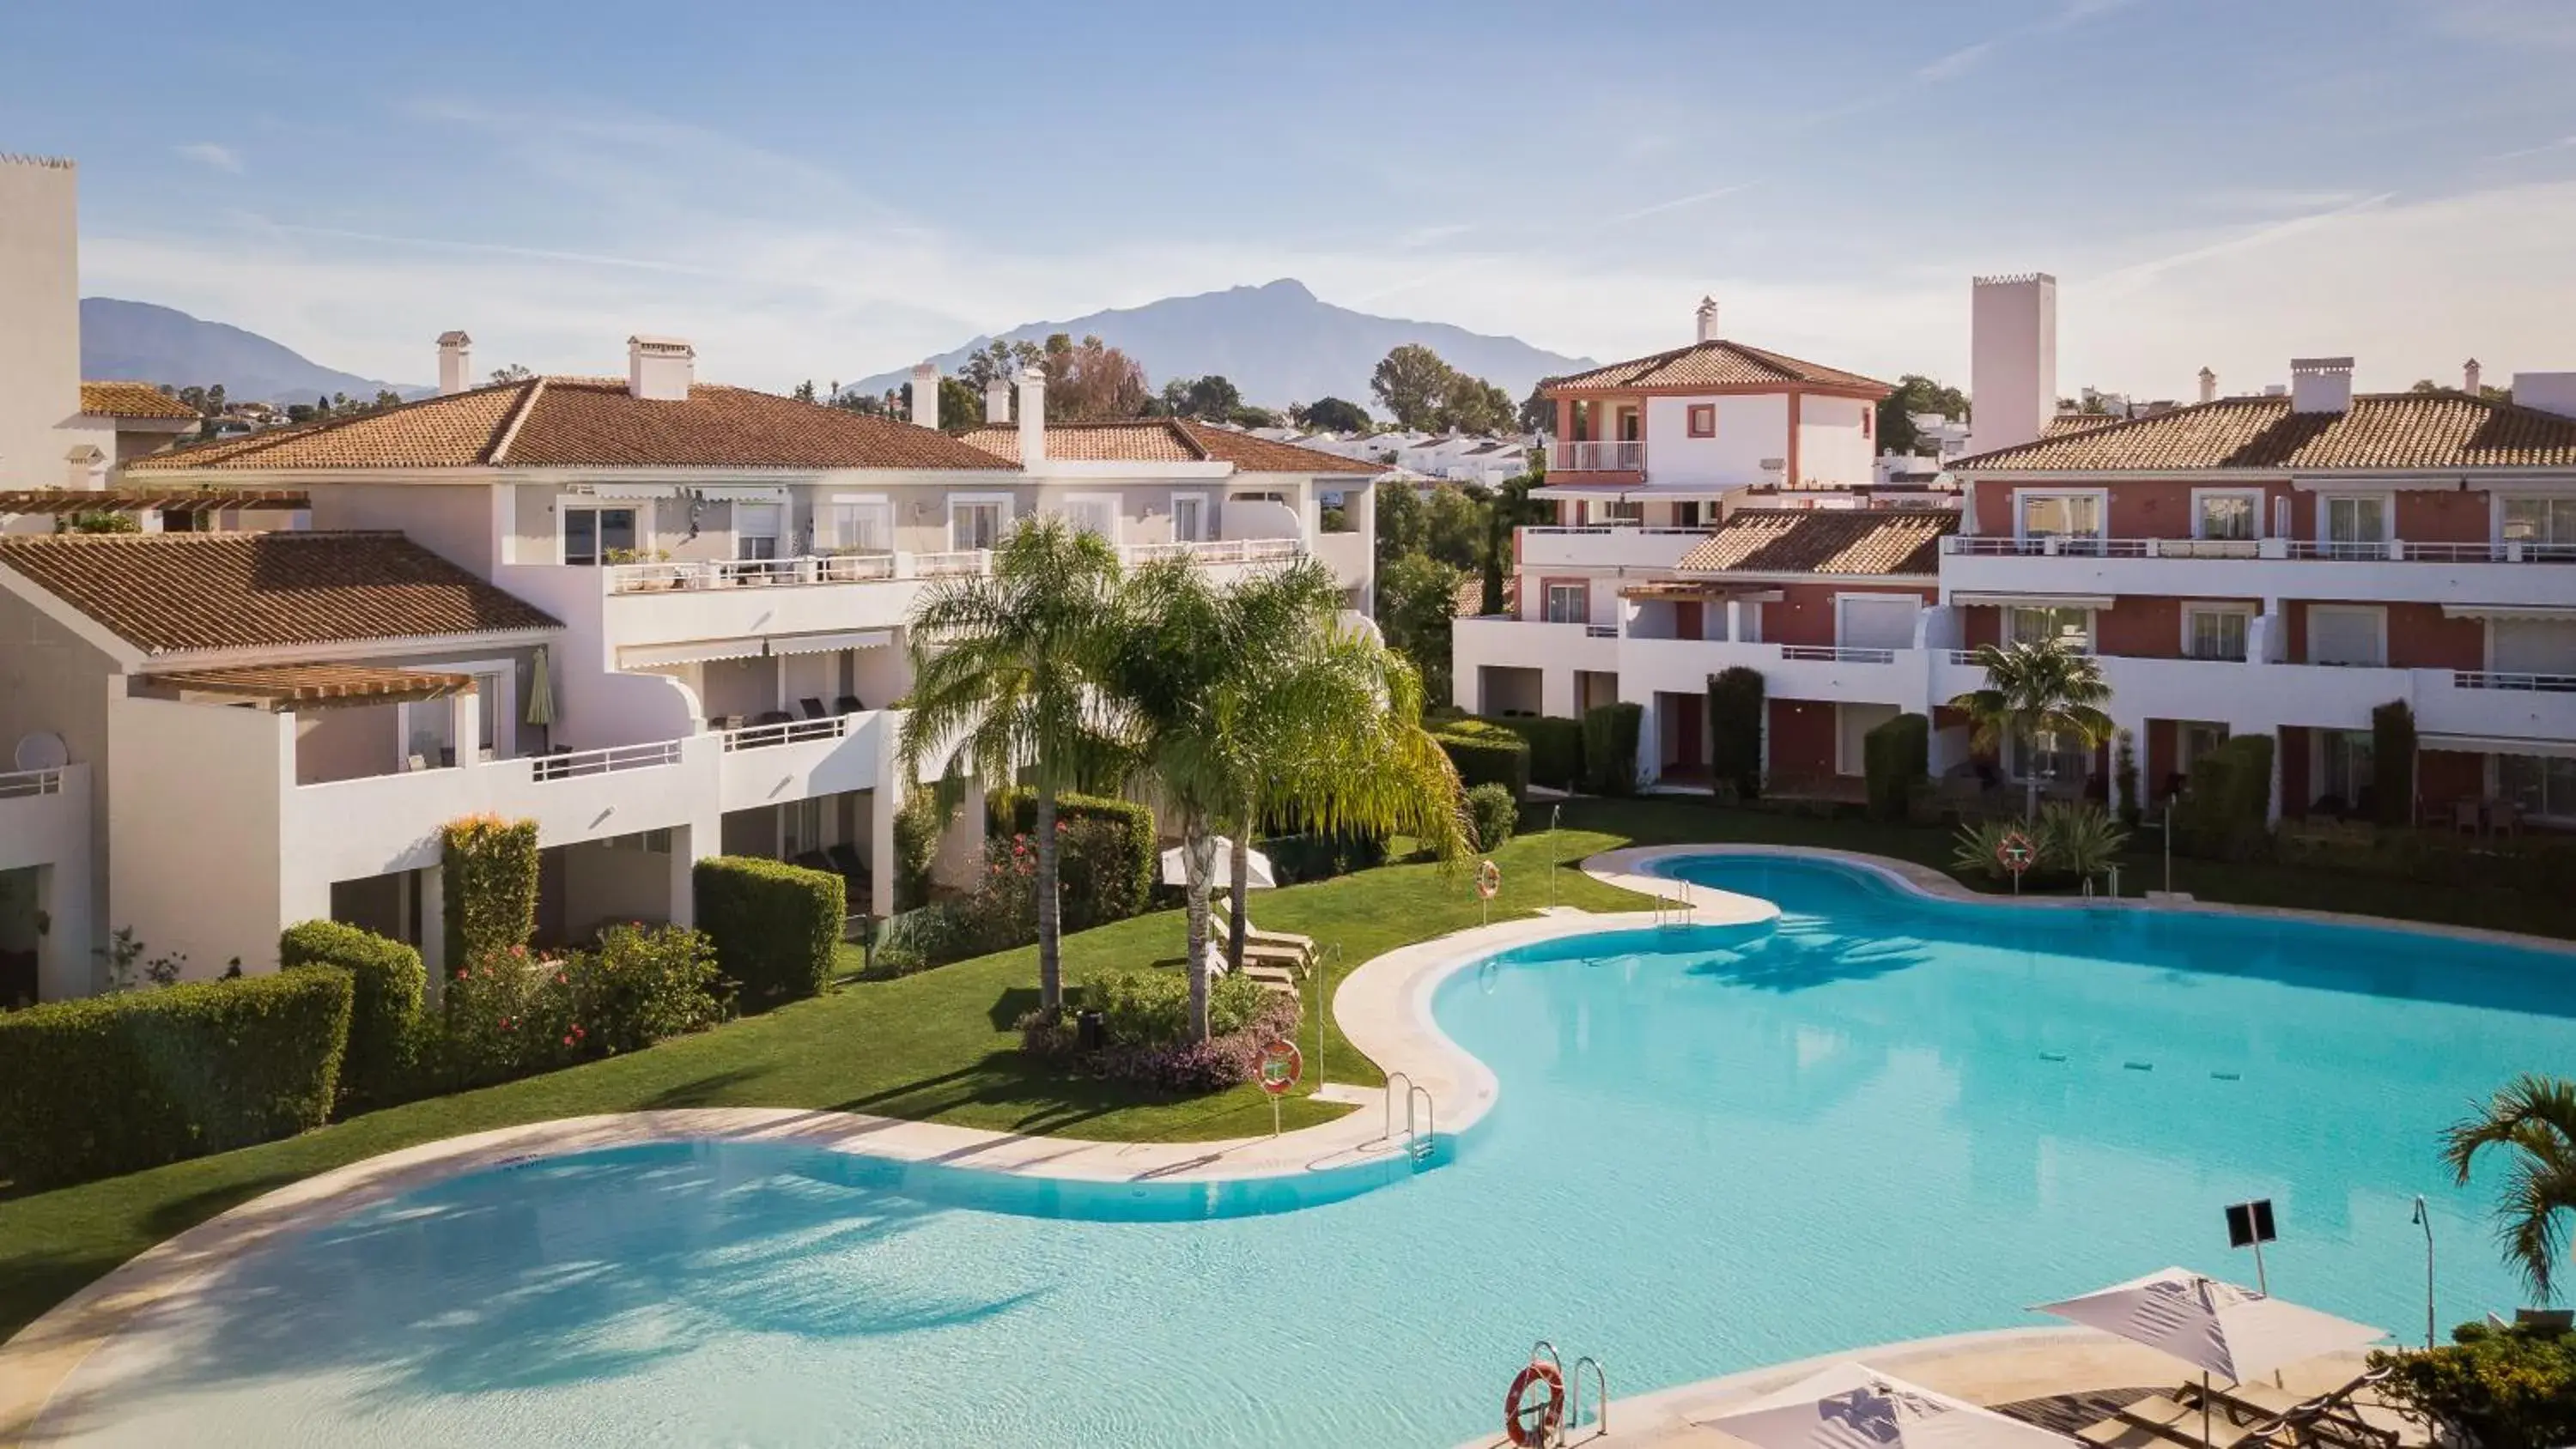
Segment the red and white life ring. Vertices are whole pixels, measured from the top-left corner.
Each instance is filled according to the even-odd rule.
[[[1481,899],[1490,900],[1497,895],[1501,881],[1501,874],[1498,864],[1487,858],[1479,867],[1476,879],[1476,888]]]
[[[1562,1420],[1565,1404],[1565,1390],[1562,1374],[1553,1363],[1535,1358],[1518,1373],[1506,1395],[1504,1432],[1510,1443],[1523,1449],[1534,1449],[1552,1443]],[[1543,1397],[1532,1398],[1532,1390],[1543,1390]]]

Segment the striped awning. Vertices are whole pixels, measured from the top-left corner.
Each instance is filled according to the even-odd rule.
[[[766,653],[765,642],[761,637],[740,637],[657,645],[625,645],[618,649],[619,668],[629,669],[728,659],[759,657]]]
[[[767,639],[768,652],[773,655],[807,654],[879,647],[893,642],[892,632],[884,630],[873,630],[778,636]]]
[[[2421,750],[2469,753],[2576,758],[2576,740],[2422,733],[2417,741]]]
[[[282,714],[400,702],[418,702],[476,690],[472,675],[358,665],[317,663],[172,672],[145,676],[149,686],[197,695],[212,695]]]

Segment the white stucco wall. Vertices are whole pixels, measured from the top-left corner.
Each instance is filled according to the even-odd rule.
[[[316,530],[396,530],[457,566],[487,577],[497,559],[493,484],[334,484],[311,487],[310,527]]]
[[[114,927],[132,927],[150,957],[185,951],[187,979],[220,976],[229,958],[239,954],[247,971],[273,967],[281,925],[329,914],[328,881],[301,900],[288,901],[281,888],[281,797],[294,786],[294,717],[250,709],[216,707],[118,695],[109,699],[110,761],[108,916]]]
[[[1873,410],[1873,405],[1853,398],[1807,395],[1800,399],[1799,482],[1827,486],[1847,486],[1871,483],[1874,472],[1874,442],[1863,432],[1864,420]]]
[[[114,431],[65,427],[78,417],[80,372],[78,301],[76,172],[69,163],[0,156],[0,488],[60,487],[67,483],[66,452],[83,441],[114,455]]]
[[[1769,481],[1760,464],[1767,458],[1785,458],[1788,438],[1788,397],[1786,393],[1700,397],[1657,396],[1646,399],[1647,474],[1649,483],[1740,486]],[[1688,408],[1714,404],[1716,411],[1715,437],[1695,439],[1688,436]]]

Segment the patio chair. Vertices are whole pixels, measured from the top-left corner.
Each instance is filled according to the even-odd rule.
[[[2461,797],[2455,800],[2453,816],[2453,828],[2455,833],[2465,832],[2475,835],[2483,832],[2484,821],[2479,800],[2468,797]]]
[[[1266,950],[1295,952],[1303,961],[1311,961],[1316,951],[1316,944],[1311,937],[1293,933],[1264,931],[1252,922],[1247,911],[1245,918],[1247,954],[1256,946]],[[1210,903],[1213,923],[1221,938],[1230,935],[1231,927],[1228,921],[1227,908],[1221,897],[1212,894]]]
[[[803,697],[799,702],[807,720],[821,720],[831,717],[818,697]]]
[[[753,724],[762,726],[790,724],[794,722],[794,716],[784,710],[773,709],[762,712],[754,718]]]
[[[817,849],[809,849],[798,853],[792,857],[790,863],[801,868],[809,869],[829,874],[837,874],[832,863],[824,851]]]
[[[2401,1436],[2395,1424],[2377,1424],[2366,1418],[2355,1396],[2385,1379],[2384,1371],[2361,1374],[2331,1391],[2305,1396],[2259,1381],[2229,1385],[2187,1383],[2171,1396],[2188,1408],[2197,1409],[2205,1392],[2213,1415],[2224,1415],[2230,1423],[2266,1431],[2264,1437],[2275,1443],[2291,1442],[2331,1449],[2394,1449]]]
[[[868,876],[867,864],[859,857],[854,845],[848,842],[837,842],[826,847],[824,853],[834,869],[846,879],[856,882],[864,882]]]
[[[2519,804],[2509,800],[2497,800],[2488,803],[2487,812],[2489,829],[2493,834],[2518,836],[2521,817]]]
[[[841,694],[835,702],[836,712],[843,715],[859,713],[864,711],[864,707],[858,697],[852,694]]]
[[[2209,1449],[2233,1449],[2249,1436],[2249,1429],[2213,1412],[2208,1419],[2206,1439],[2203,1433],[2203,1414],[2197,1405],[2187,1406],[2168,1396],[2159,1395],[2133,1402],[2078,1432],[2076,1437],[2098,1449],[2169,1449],[2173,1446],[2205,1446]]]
[[[709,716],[708,723],[710,730],[721,732],[740,728],[742,722],[740,716],[726,714]]]

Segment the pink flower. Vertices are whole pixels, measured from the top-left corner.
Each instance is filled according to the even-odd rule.
[[[574,1043],[574,1038],[569,1035],[562,1038],[562,1044],[569,1049]]]

